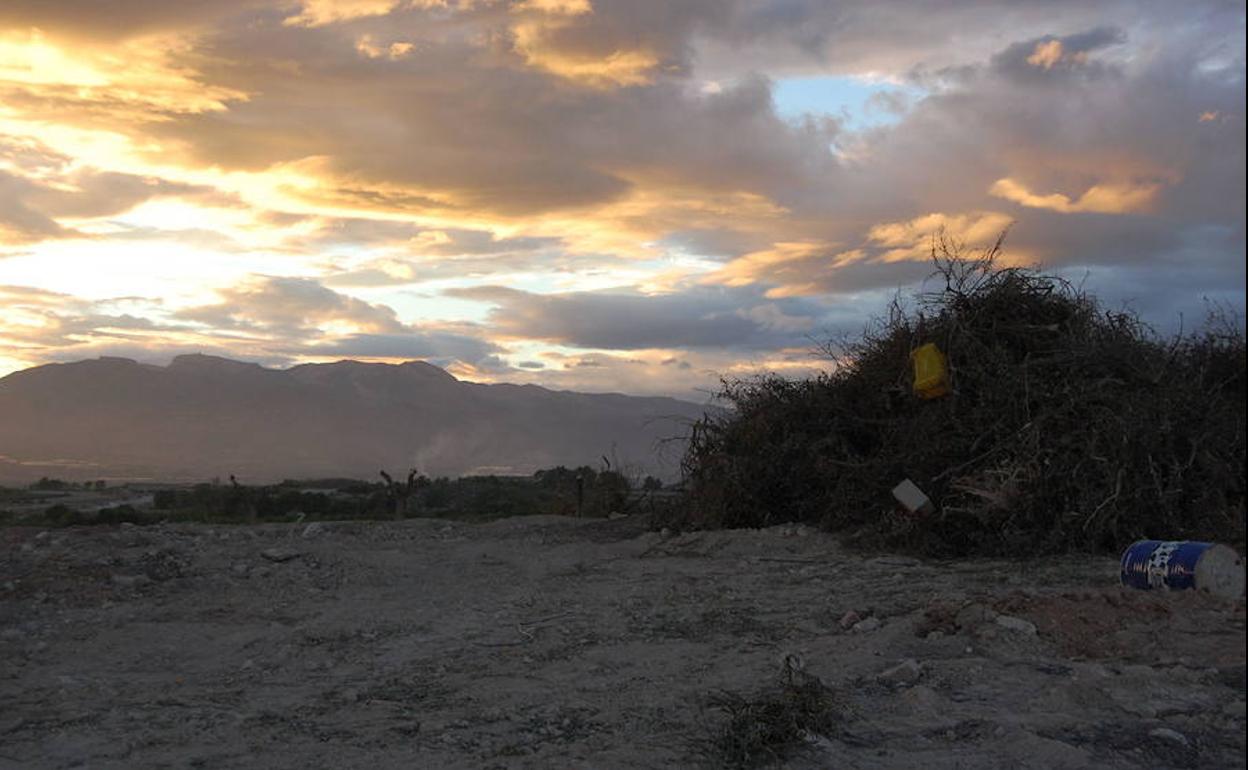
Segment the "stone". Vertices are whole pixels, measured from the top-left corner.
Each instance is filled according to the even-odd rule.
[[[1181,733],[1172,729],[1163,727],[1158,727],[1149,731],[1148,736],[1173,742],[1185,746],[1189,746],[1189,739]]]
[[[922,666],[913,659],[906,659],[899,664],[884,671],[877,675],[877,681],[892,686],[906,686],[914,684],[921,678],[923,671]]]
[[[843,615],[839,621],[840,628],[848,630],[861,621],[862,617],[856,611],[851,609]]]
[[[150,583],[151,579],[146,575],[130,575],[112,574],[111,579],[114,584],[121,587],[134,587]]]
[[[276,563],[283,563],[297,558],[301,555],[299,552],[283,548],[272,548],[261,551],[260,555],[267,560]]]
[[[918,684],[905,690],[901,697],[902,700],[914,707],[920,709],[932,710],[940,707],[942,703],[942,699],[932,688]]]
[[[878,629],[882,626],[882,622],[877,617],[870,617],[855,623],[851,630],[857,633],[865,633],[874,631]]]
[[[325,526],[319,522],[314,522],[305,526],[301,534],[301,537],[306,539],[315,537],[325,532]]]
[[[1030,636],[1035,636],[1037,633],[1037,627],[1032,623],[1023,619],[1006,615],[998,615],[995,619],[996,624],[1008,630]]]
[[[985,623],[992,621],[996,613],[984,605],[977,603],[971,603],[962,608],[955,617],[955,625],[962,630],[971,630]]]

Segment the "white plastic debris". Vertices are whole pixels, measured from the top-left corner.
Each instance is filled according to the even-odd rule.
[[[922,490],[909,479],[905,479],[892,489],[893,497],[907,510],[911,513],[919,513],[924,514],[931,513],[934,509],[933,503]]]

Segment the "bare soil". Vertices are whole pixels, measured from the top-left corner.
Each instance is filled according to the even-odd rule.
[[[0,768],[513,768],[620,768],[720,766],[707,738],[724,717],[708,704],[717,692],[757,693],[775,685],[785,658],[833,688],[841,715],[831,735],[813,736],[778,764],[793,768],[1242,768],[1245,760],[1245,605],[1191,592],[1168,594],[1121,590],[1114,559],[1086,557],[1038,560],[938,562],[846,552],[834,538],[802,527],[678,534],[647,532],[639,518],[600,521],[536,517],[475,524],[437,520],[243,526],[177,525],[0,530]]]

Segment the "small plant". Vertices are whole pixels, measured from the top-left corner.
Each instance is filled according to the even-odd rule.
[[[753,768],[775,763],[796,752],[811,736],[833,734],[841,717],[833,693],[819,678],[798,669],[786,657],[778,687],[750,697],[730,692],[715,694],[710,701],[711,707],[721,712],[726,718],[711,731],[710,737],[699,746],[700,753],[706,754],[715,766],[734,768]]]

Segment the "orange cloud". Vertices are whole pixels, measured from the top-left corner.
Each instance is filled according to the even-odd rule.
[[[59,115],[108,115],[140,120],[163,120],[170,114],[191,114],[225,110],[229,102],[246,100],[247,94],[239,90],[205,83],[193,69],[174,62],[186,49],[188,43],[175,36],[154,36],[101,47],[62,44],[37,30],[0,32],[0,95],[12,103],[29,105],[33,112],[52,111]]]
[[[400,0],[303,0],[301,4],[301,12],[284,20],[283,24],[290,26],[298,26],[315,27],[363,17],[386,15],[400,4]]]
[[[659,60],[656,54],[647,47],[599,49],[567,44],[559,35],[593,13],[592,5],[586,0],[528,0],[513,7],[513,11],[524,16],[511,25],[512,49],[522,57],[528,66],[543,70],[562,78],[597,88],[605,88],[643,85],[651,82]]]
[[[973,248],[991,243],[1012,224],[1012,218],[997,212],[974,212],[966,214],[952,215],[941,213],[932,213],[909,220],[875,225],[868,232],[868,239],[871,245],[885,249],[877,258],[881,262],[926,261],[930,258],[932,239],[942,235],[952,241]]]
[[[1003,178],[996,181],[988,191],[993,195],[1028,207],[1045,209],[1062,213],[1092,213],[1121,214],[1145,212],[1151,209],[1163,185],[1156,183],[1112,183],[1098,184],[1088,188],[1076,201],[1061,193],[1043,195],[1032,193],[1025,185],[1010,178]]]
[[[1031,65],[1048,71],[1063,61],[1078,64],[1085,64],[1089,58],[1086,51],[1067,52],[1061,40],[1052,39],[1038,42],[1035,46],[1031,55],[1027,57],[1026,62]]]
[[[788,267],[805,263],[813,259],[824,259],[830,252],[830,245],[820,241],[775,242],[770,248],[749,253],[733,260],[719,270],[707,276],[704,280],[708,283],[738,287],[764,282],[775,282],[789,272]],[[769,292],[768,296],[792,296],[813,293],[814,285],[802,282]]]

